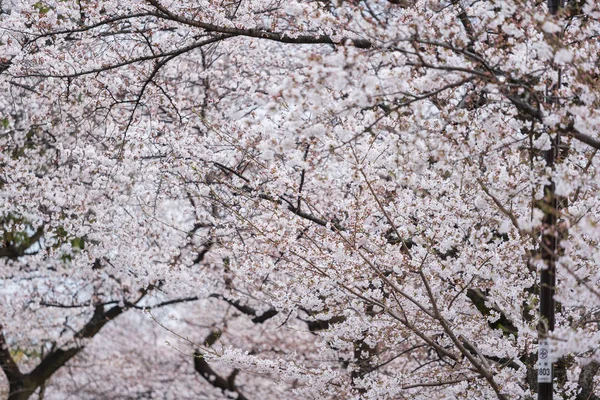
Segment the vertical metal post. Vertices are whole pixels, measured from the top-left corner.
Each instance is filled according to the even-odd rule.
[[[558,219],[559,207],[558,200],[555,194],[555,186],[553,181],[545,189],[545,194],[542,205],[544,215],[542,237],[540,247],[541,257],[546,267],[541,270],[540,285],[540,320],[538,328],[539,336],[538,367],[538,400],[553,400],[553,371],[552,364],[553,360],[549,352],[547,341],[547,334],[555,329],[555,303],[554,299],[556,280],[556,263],[558,255]],[[553,169],[555,162],[560,150],[560,137],[558,133],[552,144],[551,149],[546,152],[545,157],[547,166]]]
[[[541,272],[540,281],[540,320],[538,329],[539,335],[538,360],[538,400],[553,400],[553,359],[550,353],[547,338],[548,334],[555,329],[555,303],[554,298],[556,282],[556,263],[559,251],[558,244],[559,237],[558,224],[559,205],[555,192],[555,185],[552,181],[545,189],[544,197],[542,205],[544,215],[542,236],[540,248],[541,257],[545,265]],[[553,169],[560,150],[561,134],[557,134],[550,149],[545,154],[546,165]],[[555,15],[564,4],[564,0],[548,0],[548,7],[551,15]],[[554,94],[550,94],[550,102],[555,100]],[[556,86],[553,90],[559,90]]]

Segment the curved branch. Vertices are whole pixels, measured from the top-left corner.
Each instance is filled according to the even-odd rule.
[[[367,49],[372,46],[371,42],[367,39],[355,38],[343,38],[339,41],[335,41],[328,35],[298,35],[291,36],[285,33],[273,32],[261,29],[249,29],[226,27],[216,25],[194,20],[175,14],[162,5],[156,0],[147,0],[149,4],[156,8],[157,12],[155,15],[160,18],[168,19],[179,23],[203,29],[209,32],[213,32],[238,36],[243,36],[269,40],[291,44],[314,44],[351,45],[358,48]]]
[[[128,306],[114,306],[105,312],[105,304],[97,304],[92,316],[84,326],[74,335],[75,343],[73,347],[65,349],[59,348],[55,349],[46,355],[36,367],[29,374],[22,374],[11,355],[0,325],[0,365],[9,380],[9,400],[26,400],[55,373],[69,361],[83,350],[86,345],[78,340],[92,338],[109,322],[128,310]],[[131,305],[137,305],[154,286],[151,286],[147,289],[142,290],[140,295]]]
[[[125,20],[138,18],[143,17],[152,16],[154,15],[143,11],[143,13],[137,13],[126,15],[117,16],[115,17],[100,21],[94,24],[67,29],[47,32],[36,36],[33,40],[26,44],[29,45],[33,43],[39,39],[52,36],[56,36],[64,34],[82,33],[100,27],[116,22]]]
[[[229,392],[237,393],[236,400],[248,400],[239,390],[234,383],[238,370],[234,369],[231,375],[227,378],[223,378],[214,371],[207,362],[202,353],[198,349],[194,353],[194,369],[211,385],[216,388],[221,389],[224,393]],[[214,331],[209,334],[205,340],[205,344],[212,345],[220,336],[220,331]]]
[[[278,314],[278,311],[273,308],[271,308],[259,315],[255,309],[249,306],[241,304],[238,300],[231,300],[221,295],[217,294],[213,294],[208,297],[218,298],[222,300],[234,307],[239,311],[246,315],[253,316],[252,322],[257,323],[262,323],[270,319]]]
[[[20,76],[22,77],[63,78],[75,78],[92,74],[100,73],[116,69],[133,64],[168,57],[170,59],[201,47],[210,44],[235,36],[230,34],[223,34],[198,42],[192,44],[183,48],[163,53],[144,56],[128,60],[122,62],[93,69],[69,74],[31,74]]]

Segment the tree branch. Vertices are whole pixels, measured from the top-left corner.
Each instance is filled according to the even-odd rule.
[[[158,303],[153,305],[147,306],[140,306],[136,304],[130,303],[125,303],[127,307],[141,310],[161,308],[170,305],[177,304],[199,300],[199,296],[192,296],[190,297],[182,298],[170,300]]]
[[[139,57],[114,64],[70,74],[31,74],[25,75],[22,77],[65,78],[75,78],[87,75],[109,71],[133,64],[157,59],[165,57],[173,57],[178,56],[203,46],[217,42],[235,36],[230,34],[224,34],[204,40],[204,41],[197,42],[183,48],[159,54],[155,54]]]
[[[234,379],[237,374],[237,370],[234,370],[230,376],[226,379],[218,375],[209,365],[205,359],[203,354],[197,349],[194,353],[194,369],[210,384],[214,387],[220,389],[224,392],[233,392],[237,394],[236,400],[248,400],[239,390],[235,385]],[[211,332],[205,340],[205,344],[212,345],[220,335],[220,332]]]
[[[247,315],[254,316],[254,318],[252,318],[252,322],[257,323],[262,323],[273,317],[278,314],[278,311],[272,308],[271,308],[260,315],[257,315],[257,311],[251,307],[246,305],[242,305],[237,299],[236,301],[228,299],[221,295],[217,294],[213,294],[209,297],[217,298],[225,301],[229,304],[234,307],[239,311]]]
[[[0,325],[0,364],[9,381],[9,400],[18,400],[27,399],[54,374],[54,373],[85,348],[85,344],[78,343],[78,339],[89,339],[94,337],[107,323],[116,318],[131,307],[125,306],[126,307],[115,306],[105,312],[105,303],[95,305],[93,316],[90,319],[74,336],[76,342],[74,347],[66,349],[59,348],[52,351],[42,359],[42,360],[29,374],[22,374],[11,356]],[[135,305],[141,301],[154,286],[151,285],[149,288],[142,290],[140,295],[131,305]]]
[[[0,248],[0,258],[5,257],[11,259],[16,259],[25,255],[25,252],[40,240],[44,234],[44,226],[40,225],[36,230],[34,234],[24,240],[22,244],[16,245],[5,243],[5,247]]]
[[[209,32],[213,32],[238,36],[244,36],[275,41],[283,43],[296,44],[322,44],[343,45],[350,44],[358,48],[366,49],[370,48],[372,44],[369,40],[357,38],[343,38],[338,41],[334,41],[329,35],[297,35],[291,36],[285,33],[273,32],[261,29],[246,29],[220,26],[190,19],[173,13],[156,0],[147,0],[149,4],[156,8],[157,12],[155,15],[160,18],[168,19],[183,24],[203,29]]]
[[[13,385],[13,383],[21,381],[23,377],[23,375],[19,369],[13,358],[7,345],[3,330],[3,326],[0,324],[0,366],[4,372],[11,386]]]
[[[600,397],[595,394],[594,387],[594,378],[598,372],[600,368],[600,363],[596,361],[593,361],[588,364],[582,367],[581,371],[579,375],[578,384],[580,390],[575,400],[599,400]]]
[[[583,143],[587,144],[592,147],[596,149],[600,149],[600,141],[589,136],[579,132],[572,127],[570,127],[572,128],[568,131],[571,136],[576,139]]]
[[[80,26],[80,27],[61,30],[52,31],[38,35],[34,39],[30,41],[27,45],[31,44],[38,40],[46,37],[62,35],[63,34],[69,35],[75,33],[81,33],[116,22],[125,20],[138,18],[143,17],[152,16],[154,15],[149,13],[145,12],[143,13],[137,13],[126,15],[118,16],[97,22],[97,23],[85,26]]]

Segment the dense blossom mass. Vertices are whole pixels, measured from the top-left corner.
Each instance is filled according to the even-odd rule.
[[[600,6],[593,0],[570,1],[553,16],[544,2],[517,0],[252,0],[5,0],[0,2],[0,361],[0,397],[11,399],[533,399],[537,394],[538,341],[548,339],[557,399],[600,399],[600,177],[596,175],[600,145]],[[539,316],[540,293],[551,290],[555,280],[555,319]]]

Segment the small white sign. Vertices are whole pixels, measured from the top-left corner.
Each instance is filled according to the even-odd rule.
[[[549,343],[547,339],[543,339],[539,341],[538,352],[538,383],[552,383],[552,363]]]

